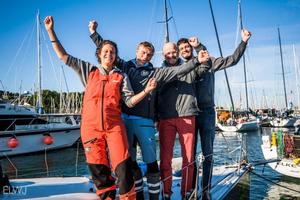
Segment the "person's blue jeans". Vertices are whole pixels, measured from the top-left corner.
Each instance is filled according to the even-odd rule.
[[[201,109],[199,114],[196,118],[196,132],[194,152],[195,152],[195,157],[193,158],[197,159],[197,146],[198,134],[200,137],[202,153],[205,158],[203,162],[203,166],[202,171],[203,171],[202,178],[202,193],[206,192],[206,191],[210,192],[212,174],[213,166],[213,144],[215,136],[215,109],[213,107],[209,108]]]
[[[125,124],[127,133],[127,136],[129,148],[129,152],[133,161],[136,161],[137,157],[137,150],[136,141],[140,146],[141,150],[143,159],[144,162],[148,164],[151,163],[156,162],[157,158],[156,157],[156,145],[155,134],[156,132],[153,120],[151,119],[143,118],[139,118],[141,119],[124,119]]]

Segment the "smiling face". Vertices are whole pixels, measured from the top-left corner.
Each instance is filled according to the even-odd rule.
[[[100,59],[101,63],[102,66],[105,67],[112,67],[114,64],[116,57],[116,50],[114,46],[110,44],[105,44],[100,50],[98,55]]]
[[[116,43],[110,40],[103,40],[97,48],[95,54],[98,61],[102,66],[106,68],[106,69],[111,68],[116,64],[118,56],[118,48]]]
[[[180,56],[184,58],[185,59],[189,60],[193,55],[193,50],[190,44],[188,43],[182,43],[177,47],[179,48],[179,52]]]
[[[166,43],[163,48],[163,54],[166,61],[171,65],[175,65],[177,63],[178,57],[178,50],[175,44],[173,43]]]

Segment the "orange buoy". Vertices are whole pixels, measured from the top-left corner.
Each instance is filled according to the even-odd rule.
[[[17,138],[15,137],[11,137],[8,139],[7,146],[10,148],[14,148],[18,146],[19,142]]]
[[[51,145],[54,141],[53,137],[50,135],[45,135],[43,139],[43,143],[47,145]]]

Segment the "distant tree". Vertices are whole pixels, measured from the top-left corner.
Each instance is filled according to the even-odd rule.
[[[54,101],[55,112],[59,112],[60,102],[60,93],[56,91],[46,90],[42,90],[42,95],[44,111],[47,113],[53,112],[53,108],[51,108],[51,102],[53,103]],[[78,103],[74,106],[77,106],[81,107],[82,97],[83,97],[83,93],[77,92],[71,92],[69,93],[63,92],[62,95],[65,100],[65,107],[69,105],[67,104],[72,104]],[[23,99],[22,103],[31,104],[29,105],[35,106],[37,101],[37,92],[34,92],[34,94],[30,94],[26,93],[27,94],[22,94],[21,97]],[[6,98],[10,101],[16,103],[18,103],[17,99],[19,98],[19,93],[5,92],[0,90],[0,98],[4,99],[4,97]],[[78,111],[76,108],[77,112],[80,112],[80,108]],[[71,112],[75,112],[75,110],[71,110]],[[65,113],[66,109],[66,107],[64,110]],[[74,107],[73,105],[69,106]]]

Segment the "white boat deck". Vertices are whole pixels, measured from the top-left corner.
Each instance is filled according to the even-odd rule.
[[[211,188],[212,199],[224,199],[228,193],[232,190],[247,171],[246,169],[242,169],[238,171],[237,167],[228,168],[225,166],[222,166],[218,167],[214,167],[212,181],[212,190]],[[173,177],[173,184],[172,189],[173,193],[172,197],[175,199],[181,199],[180,192],[180,188],[181,188],[180,184],[181,178],[175,177]],[[200,173],[199,180],[199,184],[198,197],[200,196],[201,192],[201,180],[202,176]]]
[[[4,190],[3,199],[32,199],[36,200],[45,199],[57,200],[61,199],[84,200],[93,200],[99,199],[93,190],[93,184],[88,177],[53,177],[51,178],[41,178],[23,179],[19,179],[11,180],[11,183],[14,189],[10,190]]]
[[[10,181],[13,187],[13,190],[4,189],[4,194],[1,199],[31,199],[38,200],[47,199],[56,200],[60,199],[85,200],[89,200],[98,199],[93,188],[93,184],[91,180],[86,177],[54,177],[50,178],[43,178],[21,179],[15,179]],[[213,172],[212,187],[213,187],[211,191],[213,199],[221,199],[225,197],[230,191],[238,182],[241,177],[246,173],[245,169],[240,170],[239,174],[236,167],[230,168],[224,166],[219,167],[215,167]],[[175,177],[174,175],[172,189],[173,193],[172,198],[175,199],[181,199],[180,192],[180,185],[181,177]],[[201,184],[199,184],[198,197],[201,193]],[[201,174],[198,180],[201,181]],[[145,192],[147,189],[145,186]]]

